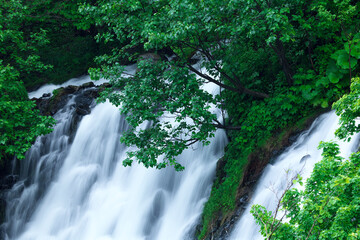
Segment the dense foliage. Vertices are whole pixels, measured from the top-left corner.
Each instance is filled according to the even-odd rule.
[[[94,78],[104,77],[110,79],[115,89],[122,92],[108,92],[108,98],[117,105],[122,102],[121,111],[128,114],[128,120],[133,128],[123,139],[125,143],[136,145],[139,150],[129,154],[129,159],[123,163],[130,165],[133,156],[146,166],[154,166],[162,168],[168,165],[174,165],[177,170],[183,168],[175,161],[175,157],[191,144],[199,141],[206,144],[209,137],[213,135],[216,127],[224,127],[209,110],[210,105],[220,100],[208,94],[200,86],[206,82],[211,82],[231,91],[252,96],[256,98],[264,98],[269,97],[267,93],[252,90],[245,86],[235,73],[237,64],[234,59],[235,48],[241,44],[235,42],[237,36],[230,37],[229,30],[237,23],[231,22],[223,29],[219,25],[227,22],[222,19],[231,14],[236,8],[225,6],[206,6],[207,2],[181,1],[158,1],[154,2],[140,1],[101,1],[95,6],[85,5],[83,11],[92,16],[99,25],[107,25],[108,31],[98,37],[108,42],[118,42],[118,47],[114,48],[112,55],[105,55],[98,58],[103,65],[102,69],[94,70],[92,74]],[[120,77],[122,72],[117,62],[126,54],[132,59],[142,58],[141,52],[137,51],[135,55],[127,50],[140,46],[146,51],[157,51],[160,55],[163,51],[172,56],[173,61],[163,55],[161,59],[144,59],[139,65],[135,76]],[[199,69],[191,65],[191,59],[196,52],[207,61],[201,61]],[[172,123],[159,118],[168,114],[176,120]],[[145,129],[137,128],[146,121],[151,122],[151,127]],[[222,13],[219,9],[227,9],[228,13]],[[163,157],[163,161],[157,162],[159,156]],[[147,100],[152,95],[151,102]]]
[[[339,129],[337,129],[335,134],[341,139],[346,139],[350,140],[350,136],[355,133],[360,132],[360,128],[359,124],[356,120],[360,115],[360,98],[359,100],[360,92],[360,80],[357,76],[357,78],[353,79],[350,89],[351,89],[350,93],[345,95],[340,99],[334,103],[333,107],[336,112],[336,114],[340,116],[340,125]]]
[[[38,53],[38,49],[44,46],[48,41],[46,38],[46,32],[42,30],[34,32],[29,32],[22,26],[26,24],[26,16],[30,13],[27,7],[23,5],[23,1],[19,0],[8,1],[2,0],[0,4],[1,17],[0,22],[0,54],[1,64],[4,66],[10,65],[18,70],[21,79],[25,78],[32,74],[35,74],[41,70],[47,69],[52,67],[41,62]]]
[[[54,122],[50,117],[39,116],[39,111],[35,107],[35,103],[28,100],[26,89],[19,80],[19,73],[13,68],[9,66],[4,67],[4,66],[0,64],[0,141],[0,161],[14,156],[19,159],[23,159],[25,153],[31,146],[37,136],[49,133]]]
[[[279,105],[278,114],[290,119],[298,109],[292,105],[300,100],[299,109],[308,104],[319,105],[327,108],[329,102],[338,99],[349,84],[349,78],[357,72],[359,29],[357,17],[359,8],[350,0],[332,3],[325,1],[247,1],[243,0],[231,1],[198,1],[176,0],[150,1],[141,0],[121,1],[101,0],[92,5],[84,4],[81,10],[88,19],[104,29],[97,37],[112,46],[112,52],[96,58],[102,67],[91,71],[93,78],[105,77],[110,79],[114,87],[113,92],[108,91],[106,97],[115,104],[126,101],[134,103],[121,105],[122,112],[128,114],[128,119],[133,129],[122,140],[128,144],[137,146],[139,150],[129,154],[126,165],[130,165],[134,158],[148,166],[161,168],[170,164],[181,170],[174,157],[192,143],[198,142],[207,143],[207,138],[212,135],[216,127],[228,129],[240,129],[241,120],[248,114],[248,109],[256,105],[266,105],[267,98],[281,99],[286,102]],[[141,63],[135,76],[121,77],[123,70],[118,63],[125,57]],[[220,123],[208,109],[213,102],[223,109],[225,103],[232,122]],[[206,82],[215,83],[226,92],[220,96],[212,97],[199,87]],[[175,122],[159,120],[167,114],[174,115]],[[143,57],[143,52],[157,53],[161,56]],[[152,123],[145,129],[138,127],[147,122]],[[200,59],[197,67],[193,66],[194,59]],[[171,146],[172,151],[163,146]],[[289,109],[289,114],[282,114]],[[150,104],[148,99],[152,95]],[[163,161],[157,160],[161,156]]]
[[[294,189],[287,189],[279,200],[279,206],[274,213],[259,205],[252,206],[252,212],[257,222],[261,227],[261,233],[267,239],[358,239],[360,236],[360,221],[359,217],[360,211],[360,184],[360,177],[359,173],[360,167],[360,153],[353,153],[347,161],[339,156],[340,151],[338,145],[332,142],[321,142],[319,148],[323,149],[323,159],[315,165],[312,175],[306,182],[305,190]],[[355,119],[360,116],[358,110],[359,87],[360,79],[355,77],[351,86],[351,92],[343,97],[333,105],[337,113],[341,116],[340,120],[341,126],[336,132],[337,136],[343,139],[348,137],[359,131],[355,126]]]
[[[43,46],[47,42],[43,31],[35,32],[27,32],[22,30],[22,24],[27,13],[27,8],[22,5],[22,1],[15,0],[13,1],[1,1],[0,9],[2,17],[0,20],[0,54],[1,58],[0,63],[0,160],[8,159],[15,156],[19,159],[24,158],[24,154],[31,145],[37,136],[50,132],[53,121],[51,118],[39,116],[38,110],[35,110],[35,102],[29,101],[26,90],[22,82],[27,76],[48,68],[50,67],[41,62],[40,58],[37,54],[38,48]]]
[[[23,25],[26,30],[32,32],[43,31],[47,34],[48,44],[39,49],[38,54],[44,63],[52,65],[53,67],[35,75],[28,76],[28,79],[24,83],[27,88],[35,88],[44,83],[50,83],[59,84],[72,78],[87,74],[89,67],[95,66],[94,57],[102,51],[101,46],[97,44],[94,38],[98,30],[94,28],[91,22],[85,21],[82,16],[78,11],[79,4],[85,2],[94,2],[90,0],[72,0],[54,1],[49,0],[45,1],[22,1],[28,12],[25,17]]]
[[[44,83],[62,83],[70,78],[86,74],[89,67],[94,65],[93,59],[100,50],[100,46],[96,44],[94,37],[97,31],[90,22],[85,22],[82,17],[78,12],[78,5],[83,0],[59,1],[8,1],[2,0],[0,4],[1,17],[0,24],[2,31],[0,51],[0,59],[2,59],[5,65],[10,64],[20,71],[20,77],[28,89],[33,89]],[[81,30],[81,28],[91,28],[88,30]],[[32,68],[27,67],[25,72],[25,67],[32,65]],[[43,66],[39,65],[41,61]],[[35,61],[38,65],[34,65]]]

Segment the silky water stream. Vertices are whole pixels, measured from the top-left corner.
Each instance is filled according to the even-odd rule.
[[[33,240],[115,240],[157,239],[171,240],[193,238],[204,204],[209,196],[215,172],[217,160],[222,156],[227,139],[224,131],[218,130],[208,146],[196,145],[182,153],[178,159],[185,167],[184,171],[176,172],[171,168],[159,170],[147,169],[141,165],[134,164],[130,167],[123,167],[122,162],[128,148],[119,142],[120,134],[128,128],[124,118],[116,107],[108,103],[99,104],[94,107],[89,115],[84,116],[77,127],[75,136],[71,134],[72,120],[74,109],[74,100],[70,99],[67,105],[54,116],[58,122],[53,133],[47,136],[39,137],[33,147],[28,151],[26,159],[20,163],[21,174],[20,179],[8,194],[7,220],[3,225],[6,239]]]

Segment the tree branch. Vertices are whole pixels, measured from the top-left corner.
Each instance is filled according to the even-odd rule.
[[[228,130],[240,130],[243,129],[239,126],[226,126],[218,124],[214,124],[212,125],[216,127],[216,128]]]
[[[214,68],[223,76],[237,88],[233,87],[224,84],[207,75],[202,73],[194,68],[189,64],[187,64],[190,70],[199,76],[228,90],[235,92],[247,94],[255,97],[258,98],[264,99],[269,97],[270,96],[266,94],[261,92],[254,91],[244,87],[240,82],[240,81],[236,76],[234,73],[235,79],[231,77],[225,72],[224,72],[218,64],[216,62]],[[197,48],[183,41],[181,43],[185,45],[204,54],[206,58],[210,61],[214,60],[210,53],[207,51],[203,49],[206,49],[202,46],[202,42],[200,36],[199,38],[200,44],[200,48]]]
[[[235,92],[247,94],[258,98],[264,99],[269,97],[270,96],[264,93],[258,92],[245,88],[241,88],[241,89],[229,86],[230,85],[226,85],[221,82],[214,79],[208,75],[200,72],[200,71],[197,70],[189,64],[188,65],[189,69],[196,74],[201,77],[225,89]]]
[[[213,121],[214,121],[217,123],[212,125],[215,126],[217,128],[228,130],[241,130],[241,126],[227,126],[218,121],[219,120],[214,119]]]

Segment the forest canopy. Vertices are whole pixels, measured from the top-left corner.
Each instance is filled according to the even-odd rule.
[[[127,144],[137,146],[139,150],[129,153],[129,157],[124,163],[129,166],[135,158],[146,166],[161,168],[172,164],[178,171],[183,167],[177,163],[175,157],[190,145],[196,142],[206,144],[217,128],[230,130],[246,128],[239,119],[245,119],[251,106],[264,104],[281,110],[276,114],[284,120],[279,127],[286,124],[308,106],[317,106],[328,107],[331,102],[339,98],[348,88],[351,77],[357,74],[360,44],[359,23],[358,17],[359,9],[357,3],[349,0],[343,1],[249,1],[244,0],[228,1],[199,1],[177,0],[149,1],[139,0],[119,1],[102,0],[95,3],[82,5],[80,11],[88,21],[93,21],[102,31],[97,35],[97,39],[111,46],[111,52],[97,57],[97,62],[102,67],[91,69],[90,74],[95,79],[103,77],[110,80],[114,88],[103,95],[103,101],[107,98],[124,112],[133,129],[121,139]],[[122,76],[123,70],[120,63],[124,57],[139,63],[135,76]],[[225,110],[231,115],[225,122],[220,122],[208,108],[212,103]],[[199,87],[208,81],[218,85],[222,93],[217,96],[210,95]],[[163,116],[170,113],[174,116],[176,124],[163,120]],[[137,127],[146,122],[151,123],[149,128],[143,129]],[[152,58],[142,58],[144,53],[157,54]],[[165,160],[158,162],[158,156],[163,156]],[[186,119],[191,119],[194,124],[188,124]]]

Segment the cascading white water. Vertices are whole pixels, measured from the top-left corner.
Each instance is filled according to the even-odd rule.
[[[321,155],[322,151],[317,149],[320,141],[328,141],[332,140],[336,141],[334,133],[338,126],[338,118],[333,111],[319,117],[312,125],[309,130],[300,135],[296,142],[283,153],[271,164],[266,167],[255,189],[253,196],[230,237],[231,240],[253,240],[264,239],[259,232],[259,228],[249,210],[253,204],[260,204],[264,206],[269,210],[274,211],[277,203],[276,192],[280,195],[284,190],[292,174],[300,173],[305,180],[310,176],[315,163],[322,159]],[[342,157],[348,157],[353,152],[357,150],[359,143],[359,136],[356,136],[349,142],[338,141]]]
[[[146,239],[189,239],[193,236],[194,228],[198,221],[204,203],[209,195],[217,161],[222,155],[226,140],[225,133],[219,130],[209,146],[205,147],[198,145],[182,154],[178,159],[186,168],[185,172],[177,173],[171,169],[155,170],[134,164],[132,168],[124,168],[121,163],[128,149],[119,142],[120,134],[127,129],[127,125],[117,109],[108,103],[97,105],[90,115],[83,117],[72,143],[70,144],[74,101],[70,100],[64,109],[55,116],[58,122],[54,132],[48,136],[39,138],[27,155],[27,160],[22,162],[20,180],[9,193],[8,219],[4,226],[7,239],[34,240],[57,239],[75,240]],[[316,149],[320,140],[327,141],[334,138],[333,132],[337,127],[337,118],[334,113],[328,113],[317,119],[309,130],[301,135],[292,146],[265,169],[251,201],[229,239],[262,239],[255,222],[249,212],[250,206],[255,203],[261,204],[272,210],[276,203],[275,195],[269,188],[275,189],[281,192],[286,184],[286,170],[301,171],[305,179],[309,176],[314,164],[321,159],[321,151]],[[357,146],[357,139],[353,138],[352,142],[340,144],[342,155],[346,158]],[[212,85],[206,85],[210,90],[216,91]]]
[[[72,126],[72,117],[75,110],[73,107],[74,101],[74,97],[71,97],[66,106],[54,116],[57,122],[56,127],[52,133],[47,136],[38,137],[31,149],[26,153],[26,160],[21,160],[20,175],[20,179],[7,194],[8,203],[7,204],[7,214],[10,218],[8,217],[7,221],[1,228],[5,228],[7,233],[13,236],[17,235],[19,230],[22,229],[26,221],[28,221],[48,185],[57,175],[59,167],[61,166],[68,152],[69,148],[70,130]]]
[[[155,239],[187,239],[192,237],[204,204],[209,195],[217,161],[223,154],[223,150],[226,143],[226,134],[221,130],[217,131],[209,146],[204,147],[200,144],[184,152],[178,159],[185,167],[184,172],[176,172],[171,168],[160,170],[148,169],[136,164],[128,168],[122,167],[122,160],[125,156],[127,148],[119,142],[120,134],[128,128],[117,108],[108,103],[96,105],[92,112],[81,120],[72,144],[68,144],[68,135],[71,101],[67,110],[54,116],[60,121],[51,136],[39,138],[29,153],[22,167],[21,181],[17,183],[9,194],[9,201],[11,205],[7,214],[8,218],[5,224],[6,239],[37,240],[62,239],[66,240]]]

